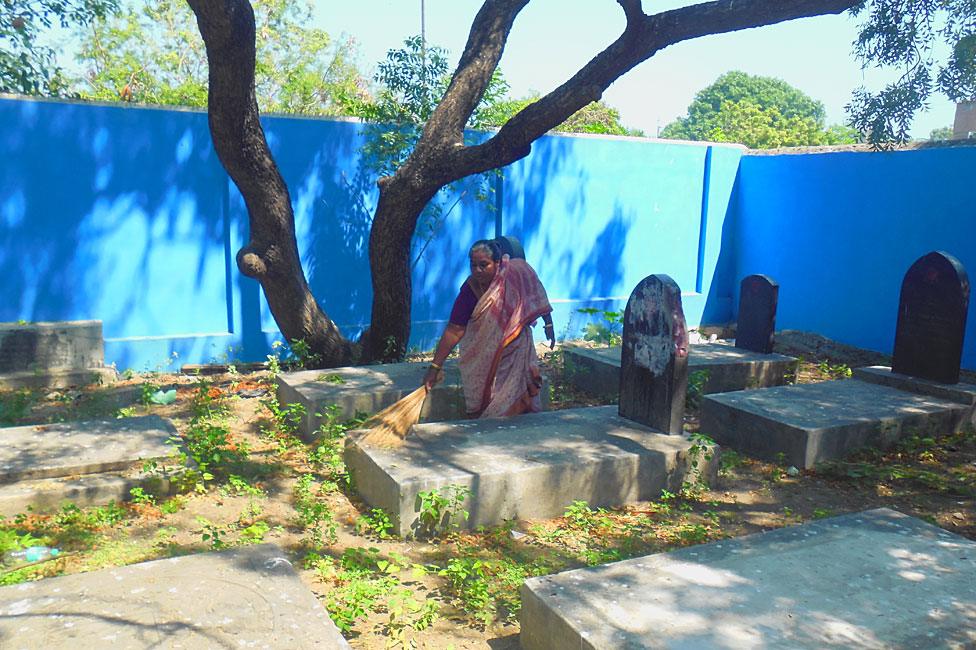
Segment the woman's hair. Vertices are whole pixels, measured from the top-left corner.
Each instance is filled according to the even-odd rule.
[[[481,251],[489,254],[492,260],[496,262],[500,261],[502,257],[502,251],[497,241],[493,240],[477,240],[471,247],[469,251],[469,256],[477,251]]]

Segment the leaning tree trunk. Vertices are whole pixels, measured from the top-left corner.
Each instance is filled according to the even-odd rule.
[[[302,340],[314,355],[314,364],[327,367],[348,364],[352,358],[352,346],[318,305],[310,291],[301,264],[295,235],[294,216],[288,189],[270,152],[260,121],[254,86],[255,54],[255,28],[253,11],[248,0],[188,0],[206,45],[209,67],[208,117],[213,143],[222,164],[241,192],[249,214],[250,239],[237,255],[238,266],[243,274],[260,282],[272,314],[283,336],[290,341]]]

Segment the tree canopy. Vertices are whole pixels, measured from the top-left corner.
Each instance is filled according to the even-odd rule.
[[[737,142],[756,149],[796,146],[850,143],[857,141],[855,130],[841,126],[825,127],[825,112],[823,104],[782,80],[776,78],[750,75],[740,71],[732,71],[722,75],[713,83],[698,93],[689,107],[687,116],[667,125],[660,134],[662,138],[720,142]]]
[[[208,106],[212,136],[219,158],[245,198],[250,218],[250,239],[238,254],[238,265],[244,274],[260,281],[281,333],[289,340],[301,340],[328,365],[345,364],[359,352],[363,360],[401,359],[410,333],[412,293],[411,274],[411,243],[424,207],[443,187],[459,179],[510,164],[528,155],[533,142],[593,102],[619,77],[668,46],[712,34],[725,33],[807,17],[851,10],[863,19],[858,52],[867,65],[915,64],[902,80],[918,79],[918,68],[933,69],[932,44],[938,37],[954,45],[953,58],[937,74],[943,92],[959,93],[976,81],[976,62],[969,61],[968,38],[976,32],[976,5],[970,0],[724,0],[684,5],[647,15],[640,0],[616,0],[627,21],[622,33],[558,87],[520,109],[487,138],[472,142],[465,140],[465,130],[492,80],[516,18],[530,0],[484,0],[473,21],[465,48],[445,91],[427,119],[416,145],[393,173],[378,180],[379,196],[370,232],[369,251],[373,295],[371,325],[355,346],[345,338],[308,290],[297,252],[293,213],[287,189],[266,143],[254,98],[256,37],[253,10],[247,0],[187,0],[197,17],[210,65]],[[907,95],[887,94],[885,102],[873,103],[867,90],[852,103],[856,126],[874,140],[906,134],[899,127],[933,85],[915,84]]]
[[[68,82],[61,69],[56,62],[56,54],[53,48],[40,42],[38,38],[54,25],[66,28],[88,24],[95,20],[103,17],[117,8],[117,0],[1,0],[0,5],[0,91],[33,95],[62,95],[68,90]]]
[[[79,90],[82,98],[169,105],[207,106],[207,62],[203,41],[193,25],[193,13],[184,0],[135,0],[127,3],[118,14],[98,18],[84,34],[78,60],[88,68]],[[305,26],[311,21],[311,6],[308,0],[254,0],[257,42],[255,87],[262,111],[325,115],[346,115],[356,113],[366,96],[366,85],[356,65],[356,47],[351,39],[336,41],[325,31]]]

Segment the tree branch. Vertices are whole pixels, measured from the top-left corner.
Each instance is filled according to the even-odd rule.
[[[781,0],[777,2],[766,0],[722,0],[692,5],[651,15],[643,15],[637,0],[617,0],[627,16],[627,25],[621,36],[562,85],[516,114],[491,138],[484,143],[455,151],[448,164],[454,170],[457,178],[503,166],[528,155],[531,143],[591,102],[599,100],[604,90],[615,80],[665,47],[698,37],[779,23],[799,18],[841,12],[859,4],[860,0]]]

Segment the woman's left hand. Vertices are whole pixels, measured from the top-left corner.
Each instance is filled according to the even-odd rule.
[[[544,328],[545,335],[550,345],[550,349],[554,349],[556,343],[554,333],[554,328],[552,324],[546,324]]]

